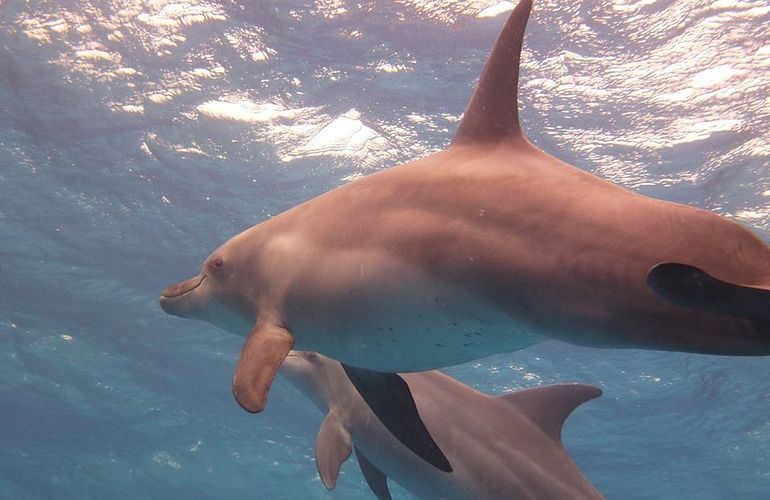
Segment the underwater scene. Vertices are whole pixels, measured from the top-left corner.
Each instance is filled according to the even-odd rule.
[[[770,6],[766,0],[201,0],[0,0],[0,499],[296,499],[301,498],[770,499],[770,207]]]

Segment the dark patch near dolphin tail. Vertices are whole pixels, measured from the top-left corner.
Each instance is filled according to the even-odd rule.
[[[379,372],[353,367],[342,364],[346,374],[364,400],[385,427],[392,433],[394,437],[416,454],[435,467],[445,472],[452,472],[452,468],[448,460],[431,436],[420,416],[408,385],[398,374]]]
[[[678,263],[661,263],[651,268],[647,276],[647,283],[654,292],[669,302],[682,307],[752,320],[762,324],[770,323],[770,290],[734,284],[717,279],[698,268],[690,265]]]
[[[369,486],[372,491],[379,500],[392,500],[387,483],[387,476],[373,464],[362,454],[358,448],[354,447],[356,457],[357,457],[361,471]]]
[[[452,142],[453,145],[496,143],[508,139],[519,139],[523,137],[519,122],[518,105],[518,88],[520,59],[525,29],[532,6],[532,0],[520,0],[497,39],[482,73],[479,82],[461,121],[457,132]]]

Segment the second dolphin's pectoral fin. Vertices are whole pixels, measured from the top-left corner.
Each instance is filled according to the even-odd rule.
[[[519,139],[523,137],[519,122],[518,103],[518,89],[520,59],[525,29],[532,6],[532,0],[520,0],[513,11],[497,39],[488,59],[474,93],[461,121],[457,132],[452,142],[453,145],[486,144]]]
[[[316,464],[319,475],[325,487],[330,490],[335,487],[341,465],[350,456],[352,449],[351,436],[335,412],[331,410],[324,420],[318,434],[316,444]]]
[[[497,397],[509,402],[526,414],[534,424],[538,426],[549,436],[560,443],[562,427],[566,419],[576,407],[587,401],[599,397],[603,391],[598,387],[586,384],[572,383],[574,384],[559,384],[537,387],[502,395]]]
[[[770,321],[770,290],[734,284],[717,279],[696,267],[679,263],[662,263],[652,267],[647,276],[647,283],[659,296],[676,305],[687,308],[764,322]]]
[[[355,453],[358,460],[361,471],[370,488],[379,500],[392,500],[387,483],[387,476],[363,455],[358,448],[355,448]]]
[[[435,442],[427,429],[420,416],[408,385],[397,373],[386,373],[351,367],[343,364],[345,372],[364,400],[385,427],[392,433],[394,437],[416,454],[432,465],[445,472],[452,472],[452,468],[447,458]]]
[[[265,406],[270,386],[280,365],[293,346],[294,338],[285,328],[269,323],[258,323],[253,329],[242,349],[232,384],[233,395],[242,408],[249,412],[254,413],[262,411]]]

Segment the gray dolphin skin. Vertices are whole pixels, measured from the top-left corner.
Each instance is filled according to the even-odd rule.
[[[291,351],[278,371],[310,399],[326,415],[318,434],[316,444],[316,463],[321,480],[328,489],[334,489],[340,467],[354,450],[367,483],[380,500],[389,499],[388,477],[416,496],[427,499],[562,499],[581,500],[602,498],[566,453],[561,440],[562,424],[576,406],[601,395],[600,388],[583,384],[564,384],[545,386],[494,396],[481,393],[438,371],[403,374],[426,426],[454,466],[454,473],[445,473],[429,465],[396,440],[376,418],[347,377],[339,362],[312,352]]]
[[[244,231],[221,246],[205,260],[198,275],[162,292],[161,307],[170,314],[207,321],[246,338],[233,380],[233,396],[248,412],[262,411],[274,374],[290,349],[316,351],[344,363],[344,369],[374,413],[401,442],[443,471],[452,469],[421,421],[406,383],[395,373],[428,370],[525,348],[548,337],[579,345],[607,348],[636,348],[744,356],[770,355],[770,250],[745,227],[708,211],[635,194],[556,159],[528,142],[519,125],[517,93],[521,47],[532,1],[522,0],[515,8],[497,40],[451,145],[444,151],[361,178],[304,203]]]

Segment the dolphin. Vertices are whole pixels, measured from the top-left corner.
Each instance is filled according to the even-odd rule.
[[[598,387],[582,384],[563,384],[544,386],[493,396],[479,392],[438,371],[429,371],[402,375],[410,389],[420,414],[429,431],[454,466],[453,473],[447,473],[430,466],[393,437],[374,415],[347,377],[340,363],[314,352],[291,351],[278,371],[310,399],[326,415],[318,434],[316,444],[316,463],[321,480],[328,489],[334,489],[340,467],[354,450],[365,479],[379,500],[390,499],[387,483],[388,477],[418,497],[429,499],[603,499],[567,454],[561,440],[561,431],[565,420],[579,404],[602,395]]]
[[[277,369],[291,348],[319,352],[344,363],[343,368],[376,415],[405,445],[444,471],[452,469],[420,420],[406,382],[396,373],[428,370],[522,349],[547,338],[601,348],[636,348],[743,356],[770,355],[770,249],[739,223],[701,209],[642,196],[572,166],[538,149],[526,138],[519,124],[517,93],[521,47],[532,1],[520,0],[501,32],[449,148],[424,158],[374,173],[321,195],[242,232],[211,253],[196,276],[164,290],[159,303],[167,313],[202,320],[247,337],[233,379],[233,395],[246,411],[261,412]]]

